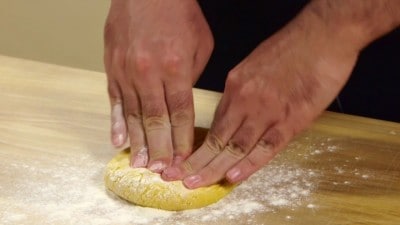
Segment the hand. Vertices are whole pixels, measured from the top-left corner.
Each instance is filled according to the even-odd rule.
[[[209,59],[213,46],[213,40],[210,30],[198,5],[196,0],[112,0],[110,9],[105,28],[105,53],[104,57],[108,83],[108,88],[111,106],[111,135],[112,143],[117,147],[123,145],[129,136],[131,152],[131,167],[147,167],[153,171],[160,172],[174,160],[178,162],[184,160],[192,152],[194,117],[192,87]]]
[[[341,35],[336,36],[327,30],[317,20],[306,27],[307,21],[301,16],[255,49],[252,53],[230,72],[227,79],[224,93],[215,114],[214,122],[203,145],[188,158],[182,165],[168,168],[163,172],[163,178],[167,180],[183,179],[184,184],[189,188],[195,188],[212,184],[217,182],[224,178],[233,183],[242,181],[266,164],[280,151],[284,148],[293,136],[305,128],[325,109],[338,93],[349,76],[358,56],[358,50],[353,45],[349,45]]]

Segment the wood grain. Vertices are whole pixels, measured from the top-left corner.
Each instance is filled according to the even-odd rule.
[[[295,163],[318,173],[318,185],[311,195],[314,208],[306,204],[295,209],[282,207],[275,209],[274,213],[257,214],[252,224],[355,224],[400,224],[400,124],[334,113],[325,112],[310,129],[299,136],[277,157],[276,162]],[[109,142],[109,109],[106,91],[105,74],[0,56],[0,212],[0,219],[2,211],[12,209],[15,197],[5,190],[16,188],[12,185],[22,176],[22,171],[11,174],[5,173],[12,163],[18,161],[30,161],[40,159],[44,165],[60,157],[89,154],[104,164],[115,154]],[[220,94],[201,90],[195,90],[196,126],[209,127]],[[30,221],[31,224],[46,224],[47,218],[43,216]],[[205,130],[199,130],[198,140],[205,136]],[[246,218],[234,224],[246,224]],[[29,215],[29,211],[20,212]],[[220,221],[221,225],[229,222]],[[32,176],[32,180],[40,178]]]

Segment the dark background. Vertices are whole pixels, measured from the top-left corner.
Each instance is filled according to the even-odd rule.
[[[222,92],[224,88],[225,79],[228,72],[232,68],[248,55],[258,44],[277,31],[292,19],[309,1],[303,0],[278,0],[274,1],[262,0],[226,0],[208,1],[204,0],[199,2],[212,30],[215,41],[215,48],[210,60],[203,74],[195,86],[197,87]],[[331,105],[328,110],[392,121],[400,122],[400,53],[400,28],[377,40],[363,50],[355,67],[350,79],[337,98]]]

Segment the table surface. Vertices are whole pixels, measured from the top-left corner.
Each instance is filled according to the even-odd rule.
[[[400,124],[341,114],[325,112],[311,128],[298,137],[269,165],[249,180],[243,183],[227,198],[209,207],[185,212],[172,213],[130,205],[106,191],[103,185],[102,172],[106,163],[116,154],[109,142],[109,112],[105,76],[101,73],[0,56],[0,224],[173,224],[207,224],[211,222],[220,224],[400,224]],[[209,127],[219,97],[219,93],[195,89],[196,126]],[[195,134],[199,140],[204,136],[205,131],[198,129]]]

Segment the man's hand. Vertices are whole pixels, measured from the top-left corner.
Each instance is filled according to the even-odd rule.
[[[325,109],[338,93],[350,75],[360,51],[367,41],[364,34],[357,24],[349,24],[339,20],[339,25],[327,23],[324,18],[325,8],[319,5],[327,1],[317,1],[303,11],[297,18],[276,34],[262,43],[245,59],[229,73],[223,96],[216,112],[213,124],[203,145],[180,166],[168,168],[164,171],[163,176],[165,180],[183,179],[185,185],[190,188],[195,188],[212,184],[224,178],[233,183],[240,182],[248,177],[267,163],[290,141],[292,137],[304,129]]]
[[[111,119],[112,123],[111,132],[112,143],[116,146],[124,145],[129,135],[131,150],[131,167],[147,167],[153,171],[160,172],[166,167],[171,165],[172,161],[181,162],[192,152],[194,117],[192,86],[198,78],[209,58],[213,47],[213,40],[210,30],[198,5],[196,0],[112,0],[110,9],[105,28],[105,63],[108,81],[108,88],[111,105]]]

